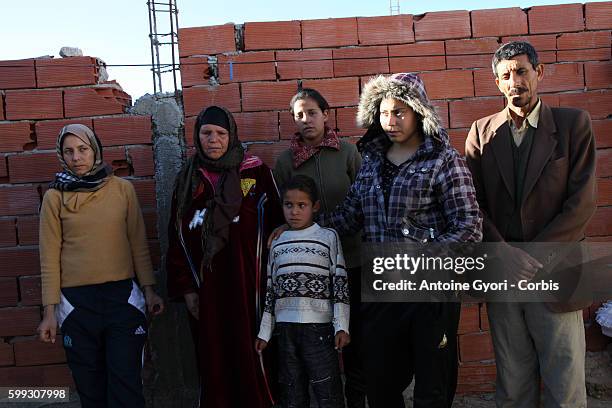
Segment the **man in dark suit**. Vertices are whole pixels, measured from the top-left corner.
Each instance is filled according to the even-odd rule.
[[[512,42],[502,46],[495,52],[492,63],[496,84],[507,100],[506,108],[496,114],[480,119],[473,123],[466,142],[467,161],[473,176],[480,207],[483,213],[483,241],[498,242],[503,254],[502,258],[512,281],[530,280],[560,266],[566,251],[544,250],[536,243],[577,242],[583,239],[586,226],[596,207],[595,166],[596,162],[595,147],[589,115],[581,110],[569,108],[552,108],[539,99],[537,89],[544,76],[544,66],[540,64],[535,49],[527,42]],[[585,344],[582,310],[585,304],[529,302],[491,302],[487,304],[497,367],[496,402],[498,407],[540,407],[540,378],[545,407],[586,407],[586,398],[584,368]],[[519,249],[513,242],[525,243],[529,249]]]

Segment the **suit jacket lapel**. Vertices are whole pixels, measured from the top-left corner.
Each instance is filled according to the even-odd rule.
[[[553,152],[557,142],[553,135],[556,133],[556,127],[550,107],[542,103],[538,125],[533,138],[532,146],[525,177],[525,181],[522,198],[524,202],[536,183],[549,159]]]
[[[510,128],[508,124],[506,111],[505,110],[498,113],[496,117],[491,122],[491,130],[492,134],[489,144],[490,144],[505,185],[513,201],[515,197],[514,163],[513,163]]]

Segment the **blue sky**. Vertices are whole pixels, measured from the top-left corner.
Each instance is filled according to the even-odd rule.
[[[1,12],[0,37],[3,41],[0,51],[0,60],[27,58],[48,55],[59,57],[59,51],[62,46],[76,46],[83,50],[84,54],[101,58],[109,64],[145,64],[151,61],[148,36],[149,26],[146,0],[62,0],[58,1],[40,0],[2,0]],[[266,1],[250,0],[177,0],[180,27],[192,27],[228,23],[241,23],[253,21],[291,20],[340,17],[389,15],[389,0],[312,0],[304,1],[270,0]],[[109,72],[111,79],[116,79],[134,99],[153,90],[151,74],[147,67],[110,67]],[[576,3],[570,0],[501,0],[495,1],[463,0],[460,9],[472,10],[490,8],[517,7],[527,8],[531,6],[549,4]],[[400,0],[400,9],[403,14],[419,14],[429,11],[453,10],[458,8],[457,1],[437,0],[416,2]]]

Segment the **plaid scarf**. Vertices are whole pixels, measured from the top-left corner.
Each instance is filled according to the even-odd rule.
[[[96,173],[85,176],[81,178],[75,176],[71,173],[67,171],[58,172],[55,176],[55,180],[49,184],[49,188],[56,189],[62,191],[77,191],[81,192],[86,191],[95,191],[102,187],[112,173],[112,167],[105,163],[103,167],[99,169]]]
[[[340,150],[340,141],[335,131],[329,127],[325,127],[325,133],[320,143],[316,146],[304,145],[301,134],[297,131],[291,141],[290,149],[292,153],[294,168],[297,168],[313,156],[323,148],[326,147],[331,148],[336,150]]]

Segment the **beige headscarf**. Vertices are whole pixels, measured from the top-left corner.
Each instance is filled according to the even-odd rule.
[[[103,151],[101,143],[93,131],[86,126],[81,124],[70,124],[63,127],[58,136],[56,143],[56,152],[61,165],[64,171],[56,173],[55,179],[48,187],[64,191],[95,191],[102,187],[112,173],[112,167],[107,164],[103,161]],[[94,152],[94,163],[91,169],[84,176],[79,176],[70,169],[63,157],[63,151],[62,153],[64,138],[69,135],[73,135],[89,146]]]

